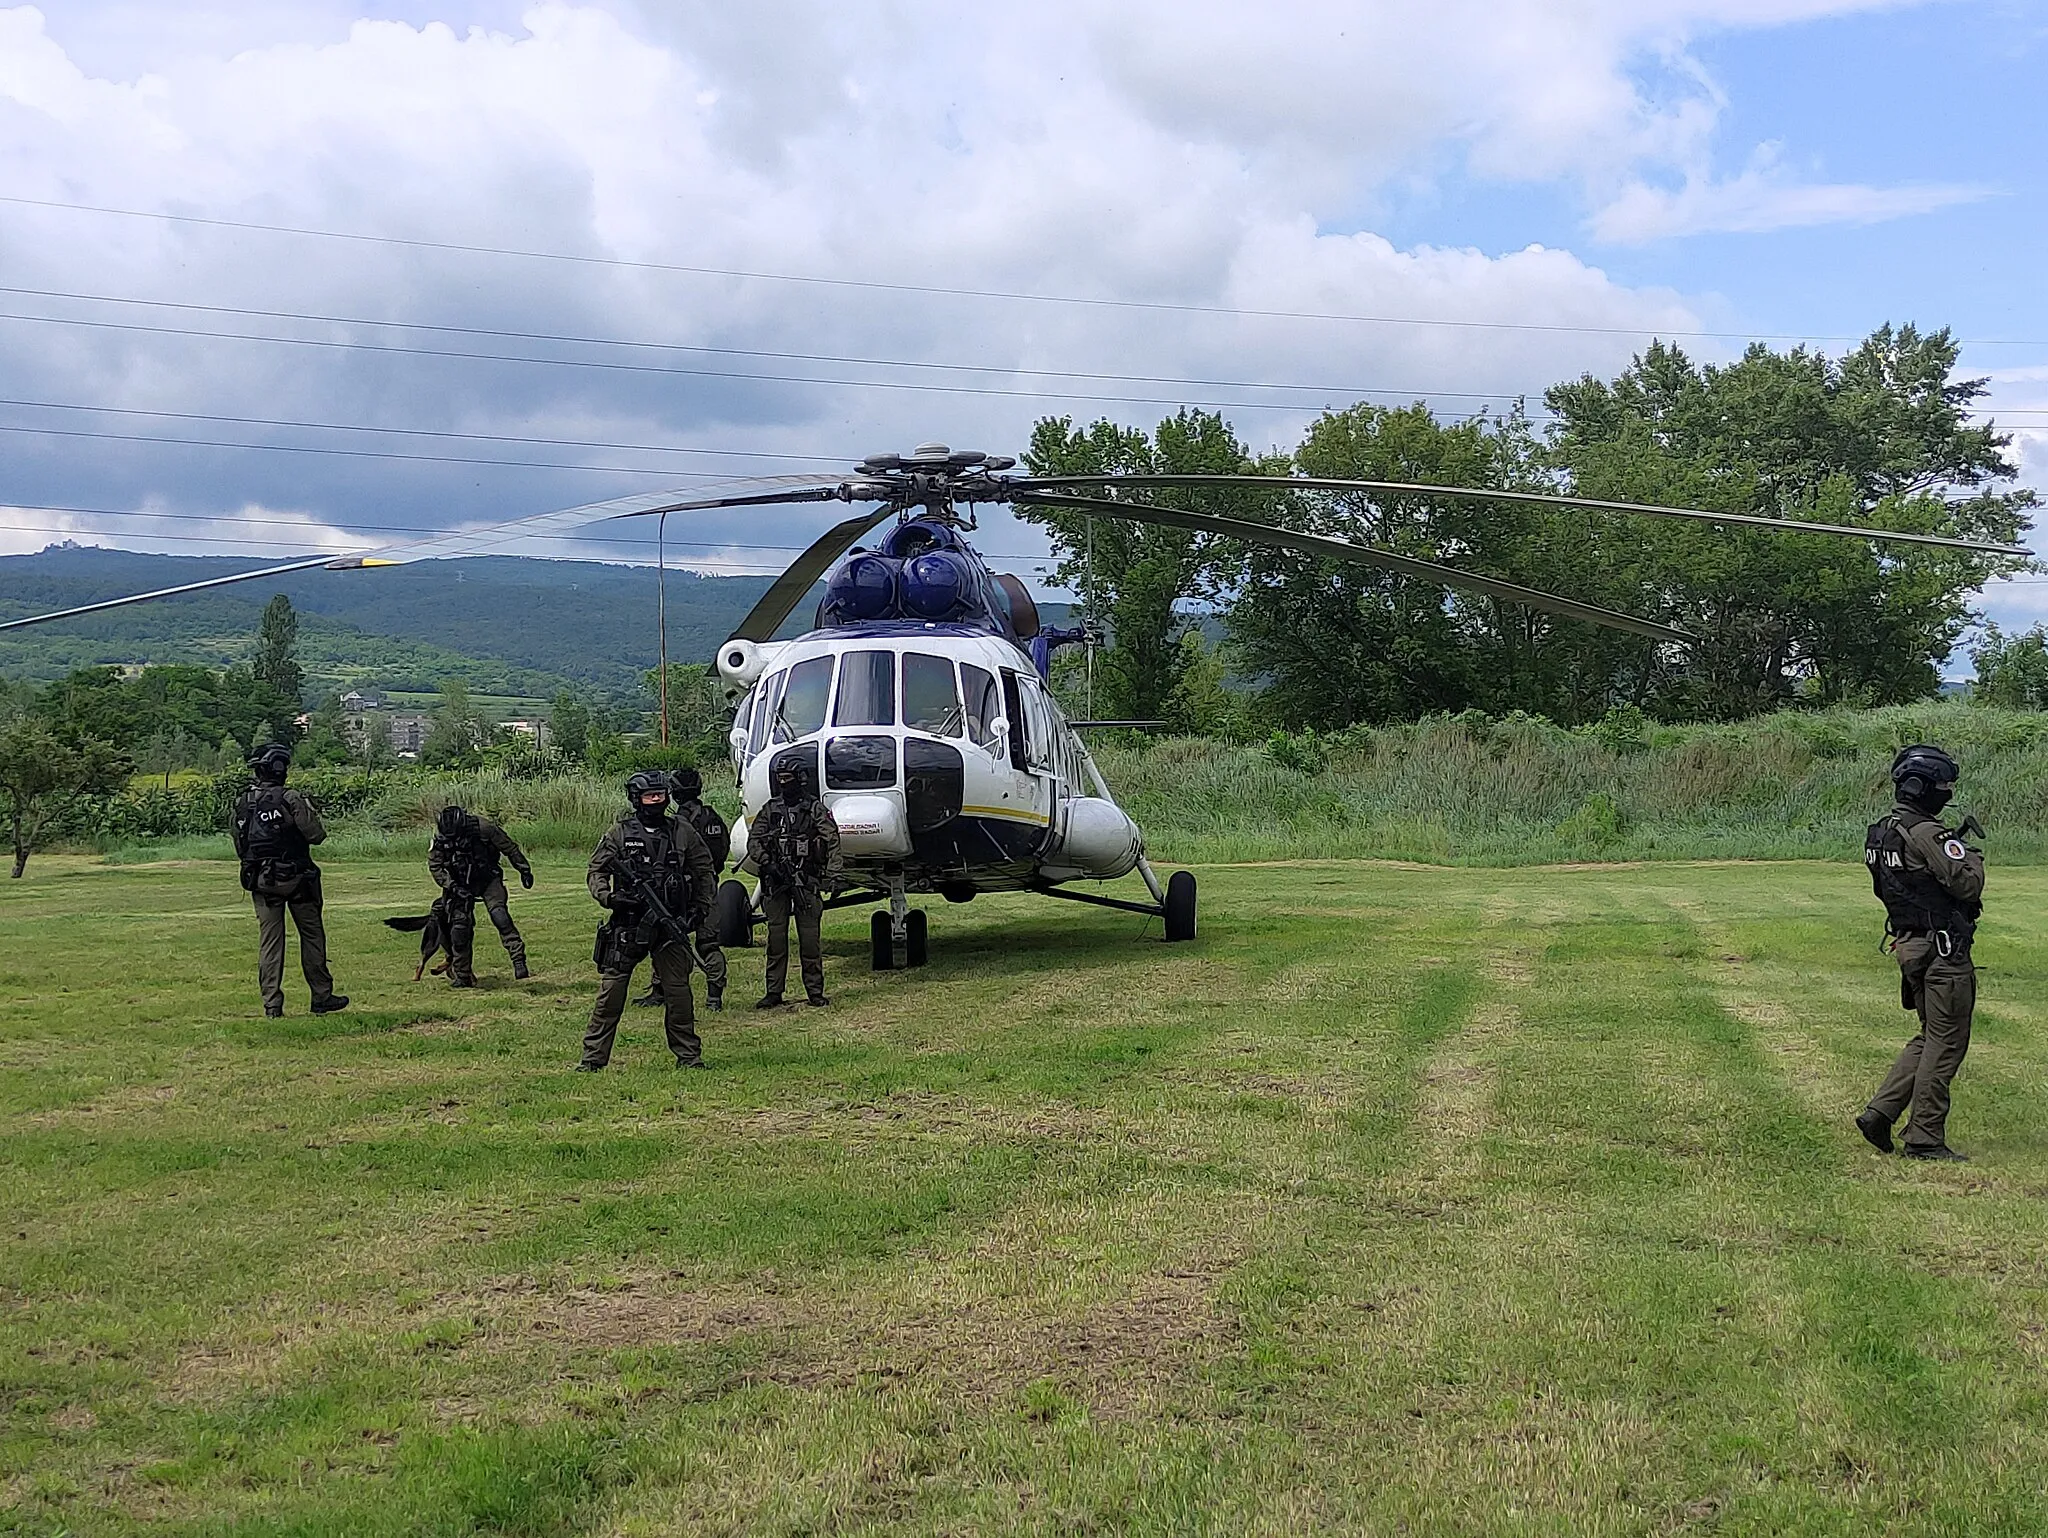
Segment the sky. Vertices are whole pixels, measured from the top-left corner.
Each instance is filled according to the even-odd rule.
[[[1423,399],[1445,414],[1501,406],[1585,371],[1613,375],[1654,335],[1719,361],[1755,337],[1843,348],[1885,321],[1953,327],[2027,485],[2048,488],[2048,0],[1267,0],[1056,0],[724,1],[277,0],[221,4],[0,4],[0,553],[61,540],[284,560],[718,477],[835,469],[926,440],[1016,454],[1041,415],[1152,424],[1180,403],[1219,404],[1252,447],[1288,446],[1324,406]],[[675,556],[705,570],[773,571],[833,518],[796,509],[670,519]],[[2048,577],[1998,585],[1984,607],[2008,628],[2048,619]],[[997,513],[982,544],[1028,576],[1044,540]],[[612,535],[520,550],[646,558]]]

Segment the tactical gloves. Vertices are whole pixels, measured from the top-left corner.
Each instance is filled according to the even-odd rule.
[[[521,869],[519,875],[522,887],[529,890],[533,887],[534,881],[533,875],[530,869]]]

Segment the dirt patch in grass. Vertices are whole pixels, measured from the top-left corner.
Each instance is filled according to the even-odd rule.
[[[41,1127],[49,1127],[78,1122],[165,1112],[178,1100],[180,1092],[176,1085],[133,1085],[121,1087],[80,1103],[26,1115],[22,1119],[26,1125]]]

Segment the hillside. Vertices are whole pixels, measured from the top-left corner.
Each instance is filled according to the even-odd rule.
[[[0,676],[47,679],[91,662],[220,662],[243,654],[269,596],[285,591],[302,614],[302,659],[316,678],[399,687],[431,687],[445,677],[461,677],[476,689],[525,694],[550,692],[564,681],[605,690],[632,691],[655,659],[656,581],[648,567],[492,556],[362,572],[314,571],[70,621],[23,635],[0,636]],[[52,547],[32,555],[0,558],[0,619],[188,582],[249,569],[240,558],[159,556],[87,547]],[[671,571],[668,584],[669,654],[677,660],[706,660],[768,584],[761,578],[718,578]]]

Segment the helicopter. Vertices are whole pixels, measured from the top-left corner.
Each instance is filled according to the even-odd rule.
[[[728,747],[744,810],[735,843],[771,797],[776,770],[794,762],[839,825],[846,877],[827,906],[879,905],[870,922],[873,967],[922,966],[929,957],[929,924],[914,895],[964,903],[983,893],[1020,891],[1157,917],[1169,943],[1196,937],[1197,879],[1183,869],[1162,883],[1146,856],[1143,832],[1116,800],[1080,734],[1050,690],[1050,642],[1083,634],[1049,632],[1023,582],[991,569],[969,541],[978,505],[1033,506],[1214,534],[1328,560],[1363,564],[1680,646],[1697,639],[1679,627],[1361,542],[1137,500],[1129,493],[1151,490],[1409,494],[1565,506],[1774,530],[2026,556],[2026,548],[1946,536],[1525,491],[1294,476],[1123,473],[1014,476],[1015,458],[931,443],[863,459],[850,473],[752,477],[687,491],[654,491],[349,555],[321,556],[0,623],[0,631],[307,569],[361,569],[472,554],[605,521],[728,508],[838,502],[874,504],[827,529],[772,584],[719,649],[715,664],[735,710]],[[759,912],[759,889],[728,879],[719,887],[715,920],[722,944],[749,945]],[[809,629],[793,639],[774,639],[821,579],[826,585]],[[1138,873],[1148,901],[1070,889]],[[893,524],[871,548],[861,543],[887,522]],[[737,873],[759,876],[744,858]]]

